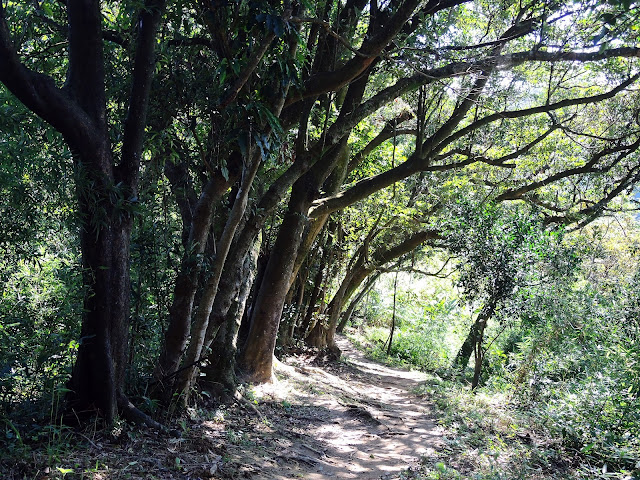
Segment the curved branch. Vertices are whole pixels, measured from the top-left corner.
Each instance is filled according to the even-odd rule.
[[[453,133],[443,140],[437,146],[424,150],[429,154],[421,158],[414,152],[405,162],[383,173],[361,180],[351,187],[333,196],[317,200],[314,204],[310,212],[311,217],[332,212],[346,207],[360,200],[377,191],[420,171],[442,171],[467,166],[476,160],[470,160],[444,165],[429,165],[429,161],[436,153],[441,151],[453,142],[474,131],[490,123],[504,119],[514,119],[541,113],[546,113],[570,106],[599,102],[613,97],[640,78],[640,72],[606,93],[592,96],[565,100],[551,104],[521,110],[496,113],[483,118]]]
[[[0,1],[0,80],[17,99],[22,102],[25,106],[52,126],[66,138],[70,145],[76,147],[86,142],[96,145],[99,141],[94,121],[66,91],[56,87],[54,80],[50,77],[30,70],[21,63],[10,37],[9,29],[6,21],[4,7]]]
[[[525,195],[530,192],[551,184],[557,181],[577,175],[588,173],[605,173],[609,171],[622,160],[640,148],[640,138],[633,143],[633,144],[604,149],[594,155],[585,165],[560,172],[550,176],[542,180],[534,182],[516,189],[511,189],[504,192],[497,197],[495,201],[514,200],[521,199]],[[615,153],[619,153],[616,159],[609,165],[600,168],[596,167],[598,161],[604,157]]]

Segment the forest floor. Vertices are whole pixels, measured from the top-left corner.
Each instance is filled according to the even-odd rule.
[[[385,366],[365,358],[347,339],[340,337],[337,342],[343,353],[341,360],[332,361],[304,351],[277,365],[275,383],[245,389],[239,400],[229,404],[204,406],[190,410],[189,415],[175,424],[183,435],[174,437],[122,426],[120,431],[104,433],[62,431],[40,451],[33,450],[28,457],[11,467],[0,460],[0,477],[4,468],[8,479],[87,479],[96,480],[137,479],[274,479],[389,479],[412,478],[421,458],[433,455],[441,445],[443,432],[436,424],[430,405],[412,392],[424,381],[424,375],[419,372]]]

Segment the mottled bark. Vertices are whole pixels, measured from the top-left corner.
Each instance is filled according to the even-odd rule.
[[[289,280],[305,226],[307,222],[305,213],[311,203],[306,199],[293,197],[289,204],[289,210],[285,216],[269,259],[263,280],[258,291],[254,308],[251,318],[251,324],[247,341],[243,349],[241,367],[244,371],[247,380],[253,382],[269,382],[272,377],[272,363],[276,340],[285,297],[289,288]]]
[[[182,260],[180,270],[175,280],[173,300],[169,313],[169,323],[164,338],[162,349],[154,373],[157,383],[157,396],[165,401],[169,400],[173,390],[173,384],[175,380],[175,373],[178,369],[189,337],[194,300],[198,286],[198,279],[202,264],[202,258],[208,239],[215,206],[229,187],[229,180],[225,179],[221,172],[217,172],[206,184],[195,206],[190,227],[186,250]]]
[[[497,307],[498,299],[491,297],[482,308],[470,330],[454,361],[454,365],[464,370],[468,364],[471,354],[473,354],[475,362],[474,369],[474,376],[472,382],[472,390],[478,386],[481,376],[484,357],[483,344],[484,332],[488,322],[493,316]]]

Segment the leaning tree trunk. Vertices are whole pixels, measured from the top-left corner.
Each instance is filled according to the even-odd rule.
[[[393,293],[393,303],[392,318],[389,337],[387,349],[387,356],[390,356],[392,351],[392,347],[396,325],[396,311],[397,291],[398,271],[396,271],[394,282]]]
[[[203,349],[210,316],[215,299],[223,269],[226,260],[237,228],[245,212],[248,201],[249,192],[261,161],[260,155],[254,157],[251,164],[243,173],[240,187],[217,247],[216,257],[197,310],[191,333],[191,339],[185,357],[185,366],[180,373],[176,383],[175,392],[183,396],[183,403],[188,402],[190,388],[194,383],[198,364]]]
[[[482,308],[470,330],[454,361],[454,366],[458,366],[464,370],[468,364],[471,355],[474,354],[475,363],[474,370],[474,375],[472,383],[472,389],[475,389],[479,383],[484,357],[484,353],[482,347],[484,333],[487,323],[494,315],[497,305],[497,299],[491,297],[487,303]]]
[[[194,299],[197,291],[199,274],[202,266],[202,258],[208,239],[215,205],[219,202],[229,185],[229,180],[225,179],[223,173],[218,170],[206,184],[193,210],[187,243],[179,272],[174,283],[173,300],[169,310],[169,323],[164,338],[160,355],[154,371],[154,376],[158,385],[155,395],[168,403],[172,393],[176,374],[189,337]]]
[[[347,140],[345,136],[324,155],[322,162],[316,162],[312,168],[299,178],[293,185],[288,207],[269,258],[263,278],[258,289],[252,313],[248,337],[243,349],[241,366],[248,381],[257,382],[267,382],[272,380],[272,366],[278,331],[286,296],[289,290],[291,278],[304,231],[308,224],[309,209],[319,189],[332,171]]]
[[[331,301],[328,308],[329,316],[327,323],[317,322],[305,340],[310,345],[321,349],[328,348],[336,353],[339,351],[335,343],[335,335],[341,312],[344,305],[349,299],[361,283],[369,274],[373,266],[365,264],[366,252],[366,246],[363,246],[355,255],[349,265],[346,274],[337,291]]]
[[[237,288],[232,288],[235,293],[230,308],[217,301],[213,308],[210,323],[222,324],[218,330],[214,340],[211,344],[211,351],[207,358],[208,364],[201,369],[205,375],[203,382],[203,388],[219,392],[221,388],[227,391],[234,391],[236,386],[236,359],[238,334],[254,279],[257,272],[257,262],[261,243],[261,239],[259,234],[253,247],[245,259],[242,266],[242,283],[236,284]],[[221,292],[230,286],[221,281]]]
[[[355,267],[349,269],[338,290],[335,294],[329,305],[329,318],[326,325],[318,321],[305,340],[308,344],[317,348],[328,348],[338,353],[337,347],[335,344],[335,333],[339,318],[340,313],[344,304],[355,288],[350,286],[354,283],[354,276],[363,269],[363,257],[360,257],[356,263]]]
[[[381,272],[377,272],[370,276],[367,281],[365,285],[351,302],[347,308],[343,313],[342,318],[336,330],[337,333],[342,333],[349,321],[358,304],[359,304],[366,294],[373,286],[381,274]]]
[[[311,325],[313,318],[313,314],[315,310],[315,306],[320,295],[322,283],[324,278],[324,273],[327,267],[328,261],[331,255],[332,237],[331,235],[327,235],[323,251],[313,282],[313,286],[309,300],[307,305],[305,314],[300,325],[299,325],[297,334],[304,338],[307,336],[309,328]]]
[[[385,246],[371,254],[369,261],[365,264],[364,259],[368,246],[365,244],[357,262],[351,265],[338,291],[332,300],[330,318],[325,333],[316,333],[315,345],[321,348],[325,346],[335,349],[335,335],[338,324],[339,315],[344,305],[351,297],[364,280],[377,268],[408,253],[430,239],[439,238],[437,232],[427,230],[413,233],[401,242],[389,248]],[[320,342],[325,341],[324,345]]]
[[[453,362],[454,366],[459,368],[464,371],[468,365],[470,358],[474,351],[474,347],[476,343],[478,334],[478,326],[477,322],[474,322],[469,331],[469,332],[457,354]]]

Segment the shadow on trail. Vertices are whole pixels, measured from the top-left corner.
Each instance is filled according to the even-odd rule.
[[[227,445],[227,455],[233,459],[225,468],[230,477],[240,474],[246,478],[277,479],[305,478],[313,480],[328,479],[387,479],[398,478],[400,472],[416,464],[421,456],[433,452],[441,440],[441,433],[433,421],[428,405],[410,392],[424,380],[424,375],[418,372],[388,367],[366,358],[343,337],[338,337],[338,345],[343,353],[343,362],[332,363],[320,368],[303,365],[295,367],[285,366],[282,375],[286,380],[272,387],[277,391],[284,389],[284,383],[295,386],[295,391],[288,393],[286,401],[265,401],[258,406],[266,421],[253,426],[253,432],[247,437],[254,445]],[[207,435],[215,435],[213,428]]]

